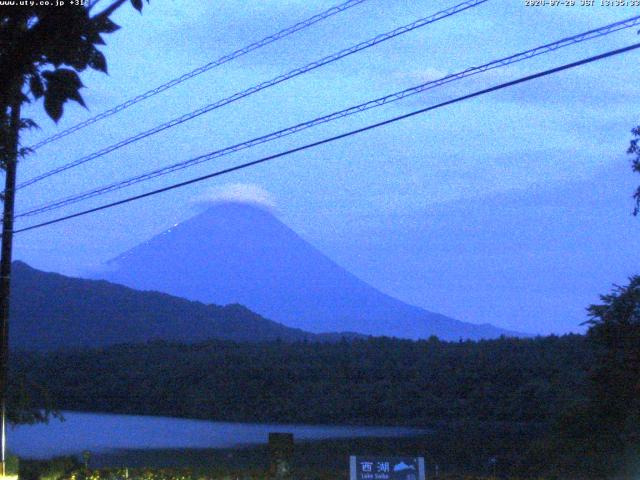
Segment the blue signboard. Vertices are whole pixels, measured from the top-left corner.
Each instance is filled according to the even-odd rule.
[[[425,466],[423,457],[384,457],[362,456],[350,456],[350,480],[425,480]]]

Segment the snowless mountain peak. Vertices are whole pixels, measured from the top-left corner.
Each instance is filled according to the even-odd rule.
[[[477,325],[460,321],[404,303],[377,290],[336,264],[281,222],[271,211],[256,204],[235,201],[216,203],[201,213],[171,228],[111,260],[101,278],[141,290],[154,290],[205,303],[228,304],[239,303],[264,316],[290,326],[312,332],[344,331],[409,338],[428,338],[431,334],[447,340],[490,338],[511,333],[489,325]]]

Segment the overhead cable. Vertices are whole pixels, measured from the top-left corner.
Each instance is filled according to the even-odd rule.
[[[201,74],[238,58],[260,48],[275,42],[292,34],[307,28],[334,15],[335,15],[368,0],[349,0],[269,36],[210,62],[126,101],[103,112],[42,140],[29,147],[31,150],[35,150],[47,144],[58,140],[128,108],[135,104],[152,97]],[[94,6],[90,4],[89,9]]]
[[[251,167],[280,158],[349,137],[450,105],[540,78],[601,60],[640,48],[640,42],[632,45],[611,51],[557,67],[522,77],[443,102],[363,127],[288,150],[282,152],[211,173],[161,188],[89,209],[15,230],[14,234],[24,232],[76,218],[156,195],[213,178]]]
[[[484,3],[489,0],[468,0],[455,6],[398,28],[323,58],[259,84],[196,110],[116,143],[88,155],[27,180],[17,185],[16,189],[20,189],[38,182],[47,178],[101,157],[125,146],[186,122],[211,111],[219,108],[313,70],[396,37],[433,23]]]
[[[79,202],[196,165],[287,136],[326,123],[395,102],[413,95],[459,80],[491,70],[529,59],[571,45],[610,34],[619,30],[640,25],[640,15],[614,23],[515,54],[433,80],[326,115],[261,136],[209,153],[176,163],[87,191],[42,204],[17,214],[16,218],[40,214]]]

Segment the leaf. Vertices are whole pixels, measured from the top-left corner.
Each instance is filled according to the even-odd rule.
[[[95,45],[105,45],[105,43],[101,36],[99,31],[92,22],[87,29],[85,35],[86,39],[90,42]]]
[[[80,104],[81,105],[86,108],[86,105],[82,97],[78,91],[79,90],[75,90],[70,92],[69,91],[68,98],[73,100]]]
[[[88,47],[85,45],[83,45],[78,47],[77,51],[70,55],[65,59],[65,63],[73,67],[76,71],[81,72],[85,70],[90,60],[91,54]]]
[[[59,96],[48,92],[45,96],[44,104],[45,110],[50,117],[57,123],[62,116],[63,108],[63,99]]]
[[[34,150],[28,147],[23,147],[19,149],[18,153],[18,157],[20,158],[24,158],[29,155],[33,154]]]
[[[112,33],[118,30],[120,27],[108,18],[106,17],[96,17],[95,21],[95,25],[98,31],[102,33]]]
[[[20,126],[19,125],[20,130],[25,129],[32,129],[39,128],[38,124],[31,119],[26,118],[22,118],[24,119],[21,119]]]
[[[140,12],[141,12],[143,5],[142,0],[131,0],[131,3],[134,8]]]
[[[47,114],[56,122],[61,118],[63,110],[63,106],[66,101],[71,99],[83,106],[86,106],[78,90],[83,87],[82,83],[76,72],[72,70],[62,68],[54,71],[46,71],[41,74],[46,81],[45,101],[44,104]]]
[[[103,54],[99,51],[94,49],[91,57],[89,61],[89,65],[92,69],[100,71],[107,73],[107,65],[106,60]]]
[[[72,89],[76,90],[84,86],[83,85],[77,73],[71,69],[60,68],[53,71],[46,71],[41,74],[47,81],[49,85],[53,83],[59,84],[64,87],[64,89],[69,91]]]
[[[29,82],[31,92],[36,99],[38,99],[44,95],[44,88],[41,77],[36,73],[30,76]]]

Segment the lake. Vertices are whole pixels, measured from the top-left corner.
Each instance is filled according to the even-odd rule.
[[[19,456],[26,458],[49,458],[54,456],[76,454],[86,450],[96,453],[107,453],[119,450],[144,449],[179,449],[226,448],[247,445],[267,444],[268,432],[292,432],[296,441],[306,441],[336,438],[375,437],[399,437],[425,432],[424,429],[397,427],[332,426],[234,423],[162,417],[71,412],[62,412],[65,419],[64,423],[54,418],[49,424],[23,425],[8,429],[8,449]]]

